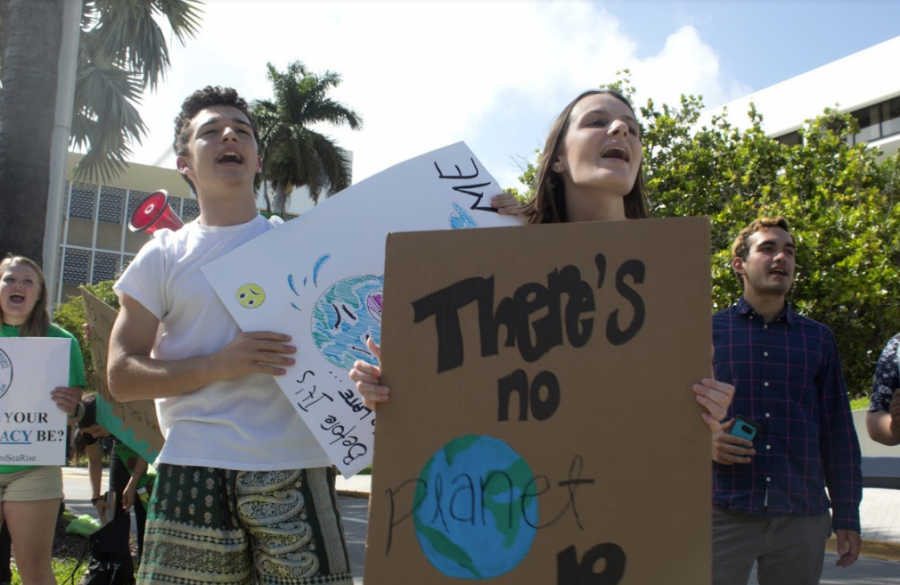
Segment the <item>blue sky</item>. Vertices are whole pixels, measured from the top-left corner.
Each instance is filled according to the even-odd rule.
[[[272,97],[264,69],[268,60],[281,70],[292,60],[302,60],[313,71],[335,70],[344,76],[342,85],[332,94],[364,116],[363,131],[321,128],[354,153],[354,180],[359,181],[398,162],[463,139],[504,186],[515,186],[520,166],[540,146],[555,115],[580,91],[612,80],[617,69],[630,68],[640,103],[650,96],[657,102],[675,102],[682,93],[702,94],[708,106],[716,106],[900,35],[900,1],[763,2],[748,0],[653,2],[617,0],[596,3],[508,0],[499,2],[449,1],[383,3],[208,0],[199,37],[172,51],[172,70],[156,94],[146,96],[141,110],[151,132],[134,156],[135,162],[175,167],[170,151],[172,121],[183,98],[206,84],[233,86],[249,99]]]
[[[628,2],[623,0],[615,0],[604,4],[621,19],[640,42],[639,55],[651,54],[659,50],[668,34],[680,25],[693,25],[718,54],[723,71],[755,90],[761,89],[900,35],[900,3],[893,0],[859,1],[822,0],[816,1],[787,0],[778,2],[723,0],[715,2],[687,1]]]

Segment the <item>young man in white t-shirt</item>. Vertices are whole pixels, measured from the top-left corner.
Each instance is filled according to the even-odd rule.
[[[264,219],[257,211],[252,183],[260,168],[258,128],[244,101],[231,89],[207,87],[186,99],[176,121],[175,142],[178,170],[196,192],[201,214],[179,231],[160,230],[142,249],[114,287],[122,305],[112,333],[108,364],[110,390],[120,400],[155,399],[160,425],[167,440],[157,461],[158,481],[151,500],[138,583],[323,584],[351,585],[352,579],[334,488],[334,474],[326,455],[273,379],[295,361],[290,337],[276,332],[242,332],[201,273],[199,268],[281,223]]]

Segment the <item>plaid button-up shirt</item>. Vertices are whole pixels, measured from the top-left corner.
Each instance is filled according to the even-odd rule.
[[[739,414],[756,423],[761,430],[753,442],[756,453],[749,464],[722,465],[713,463],[713,503],[734,511],[769,517],[786,515],[807,516],[818,515],[833,507],[833,528],[860,531],[859,510],[862,492],[860,447],[851,416],[847,394],[833,333],[824,325],[794,313],[789,306],[774,320],[767,324],[742,297],[737,304],[713,316],[714,367],[716,379],[733,385],[736,390],[728,418]],[[826,484],[831,498],[830,504],[825,491]]]

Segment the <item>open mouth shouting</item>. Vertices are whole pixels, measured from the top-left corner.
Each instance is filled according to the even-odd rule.
[[[24,295],[18,294],[19,293],[14,293],[9,295],[9,303],[12,305],[20,305],[24,303],[25,299]]]
[[[625,148],[614,145],[607,148],[601,152],[601,158],[608,159],[614,159],[623,161],[626,163],[630,162],[630,154]]]
[[[776,266],[771,268],[769,272],[772,276],[773,275],[786,278],[788,275],[788,271],[784,267],[780,266]]]
[[[223,165],[234,166],[242,165],[244,161],[243,156],[238,152],[234,150],[225,150],[217,156],[216,162]]]

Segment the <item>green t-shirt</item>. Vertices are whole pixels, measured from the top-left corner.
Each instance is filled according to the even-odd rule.
[[[80,348],[76,339],[67,331],[55,325],[51,324],[48,329],[46,337],[55,338],[69,338],[71,341],[71,351],[69,377],[69,386],[85,386],[85,377],[83,360]],[[0,337],[20,337],[19,332],[19,327],[2,324],[0,327]],[[36,466],[6,465],[0,465],[0,473],[11,473],[35,467]]]

